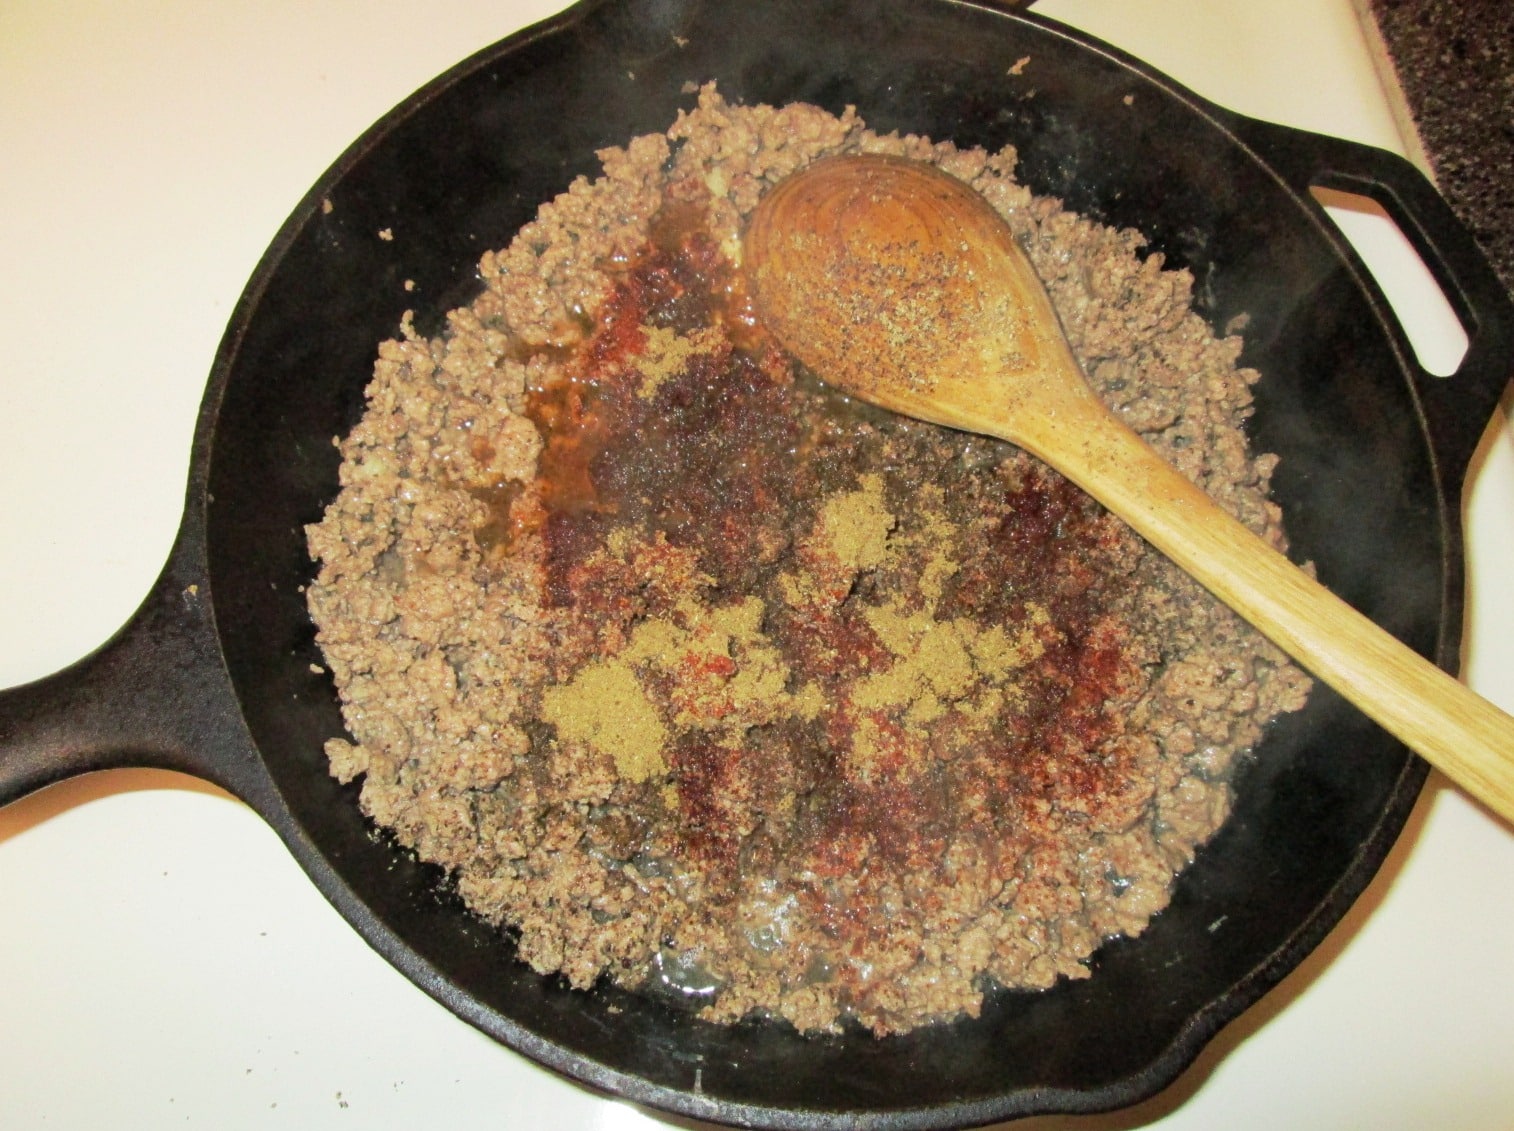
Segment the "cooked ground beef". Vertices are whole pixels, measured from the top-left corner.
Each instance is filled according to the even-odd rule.
[[[819,156],[878,151],[930,161],[984,193],[1024,242],[1095,388],[1158,450],[1252,528],[1281,546],[1279,512],[1266,498],[1273,457],[1248,454],[1242,430],[1256,373],[1237,367],[1238,340],[1216,338],[1189,306],[1190,279],[1143,252],[1140,235],[1092,224],[1014,182],[1015,156],[869,132],[860,120],[807,106],[735,107],[708,88],[670,130],[603,153],[604,176],[576,181],[480,268],[484,292],[431,341],[411,329],[380,346],[365,417],[344,441],[340,494],[308,537],[321,571],[308,599],[352,735],[328,743],[332,773],[345,782],[361,775],[364,811],[422,858],[444,865],[472,910],[517,937],[520,958],[585,988],[601,977],[691,1002],[711,1021],[765,1013],[819,1031],[850,1017],[881,1035],[978,1010],[986,987],[1049,987],[1059,976],[1084,977],[1102,940],[1139,933],[1168,900],[1172,879],[1228,814],[1230,769],[1275,714],[1300,707],[1309,684],[1280,654],[1067,481],[1014,447],[891,416],[849,401],[798,370],[753,317],[738,268],[740,224],[766,188]]]

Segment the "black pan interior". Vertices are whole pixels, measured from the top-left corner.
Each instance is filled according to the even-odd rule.
[[[268,816],[317,874],[318,882],[384,953],[473,1022],[578,1078],[691,1114],[793,1126],[807,1110],[838,1121],[849,1111],[891,1112],[896,1126],[978,1122],[1033,1111],[1114,1107],[1166,1084],[1212,1032],[1296,964],[1366,882],[1400,826],[1424,773],[1417,761],[1325,691],[1274,729],[1241,782],[1237,814],[1181,881],[1173,904],[1141,939],[1118,941],[1097,955],[1095,977],[1038,994],[999,994],[979,1019],[881,1042],[857,1035],[804,1040],[776,1024],[713,1028],[660,1003],[611,989],[580,995],[532,974],[437,887],[437,876],[376,837],[357,812],[354,792],[326,776],[321,742],[342,729],[299,590],[312,574],[301,530],[336,492],[335,437],[356,422],[376,347],[410,307],[426,333],[475,290],[474,265],[577,175],[597,172],[594,149],[666,127],[693,99],[684,86],[713,79],[732,100],[856,105],[872,126],[1020,151],[1025,182],[1105,222],[1139,227],[1172,264],[1193,271],[1201,313],[1218,329],[1247,316],[1245,362],[1262,369],[1253,442],[1284,457],[1275,483],[1298,559],[1315,561],[1323,581],[1426,654],[1454,646],[1459,610],[1444,501],[1407,373],[1376,312],[1301,199],[1184,97],[1130,63],[1031,19],[948,2],[630,0],[595,4],[465,63],[382,121],[316,187],[272,248],[229,333],[207,403],[206,540],[218,635],[246,720],[282,801]]]

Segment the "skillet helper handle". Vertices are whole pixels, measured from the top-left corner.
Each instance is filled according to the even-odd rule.
[[[37,681],[0,692],[0,805],[64,779],[100,769],[132,767],[172,769],[211,780],[236,792],[241,778],[236,740],[243,727],[219,657],[205,592],[181,565],[183,555],[176,553],[140,608],[110,641],[77,663]]]
[[[1041,426],[1052,443],[1030,433],[1026,445],[1075,481],[1316,676],[1506,820],[1514,824],[1514,719],[1397,639],[1290,562],[1157,455],[1138,436],[1100,407],[1079,412],[1071,403]],[[1057,430],[1076,430],[1081,444],[1055,440]]]
[[[1232,130],[1304,199],[1312,186],[1359,194],[1379,204],[1399,228],[1436,281],[1467,334],[1469,347],[1455,373],[1442,377],[1431,374],[1421,367],[1388,303],[1365,268],[1358,268],[1364,283],[1375,296],[1406,365],[1412,370],[1433,447],[1442,467],[1442,482],[1460,484],[1514,370],[1514,302],[1467,228],[1424,174],[1408,160],[1385,149],[1239,117],[1232,122]],[[1326,225],[1330,237],[1354,263],[1356,254],[1333,225]],[[1460,499],[1450,499],[1454,511]]]

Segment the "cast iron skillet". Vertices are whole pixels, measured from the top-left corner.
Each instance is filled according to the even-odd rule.
[[[312,573],[301,530],[337,491],[332,439],[356,422],[376,346],[412,304],[424,333],[477,290],[473,265],[578,174],[597,172],[594,149],[666,127],[691,99],[684,84],[714,79],[732,100],[857,105],[871,125],[989,146],[1018,145],[1027,184],[1105,222],[1139,227],[1172,264],[1192,270],[1201,313],[1217,328],[1248,315],[1245,362],[1262,370],[1252,441],[1284,456],[1275,482],[1297,558],[1315,561],[1322,581],[1440,664],[1456,662],[1461,622],[1460,490],[1467,463],[1509,374],[1514,312],[1465,233],[1427,183],[1404,162],[1377,151],[1240,118],[1211,106],[1122,54],[1033,16],[944,0],[588,0],[563,15],[480,53],[416,94],[366,133],[325,175],[278,234],[236,309],[214,365],[198,423],[184,522],[165,571],[140,611],[111,642],[72,669],[0,696],[0,802],[82,771],[129,764],[175,768],[215,781],[247,801],[278,830],[317,885],[376,949],[459,1015],[512,1047],[583,1082],[662,1109],[709,1119],[771,1127],[958,1127],[1034,1113],[1107,1109],[1136,1101],[1170,1083],[1215,1032],[1284,976],[1334,925],[1383,859],[1424,781],[1426,766],[1324,690],[1273,728],[1240,780],[1236,814],[1180,881],[1172,904],[1142,937],[1106,946],[1090,979],[1042,993],[998,993],[979,1018],[883,1041],[857,1033],[807,1040],[774,1023],[714,1028],[666,1004],[609,987],[582,994],[533,974],[440,888],[438,875],[372,833],[348,788],[327,777],[321,743],[343,729],[300,593]],[[1376,198],[1409,234],[1467,327],[1472,345],[1458,373],[1442,381],[1420,371],[1377,289],[1308,194],[1310,186],[1340,187]]]

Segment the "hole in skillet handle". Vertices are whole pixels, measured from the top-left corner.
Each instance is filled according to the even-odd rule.
[[[1435,377],[1451,377],[1459,370],[1470,345],[1469,332],[1433,273],[1385,207],[1368,195],[1312,185],[1309,192],[1352,246],[1383,293],[1423,370]]]
[[[1242,144],[1260,155],[1275,176],[1307,206],[1318,210],[1322,233],[1338,246],[1347,266],[1377,308],[1382,324],[1409,368],[1422,378],[1413,381],[1419,412],[1436,458],[1447,506],[1458,511],[1461,482],[1514,371],[1514,303],[1472,235],[1421,170],[1396,153],[1360,143],[1283,127],[1229,114],[1227,126]],[[1382,246],[1383,225],[1393,231],[1384,260],[1370,244]],[[1445,371],[1463,335],[1467,345],[1451,372]],[[1447,308],[1434,313],[1426,308],[1436,290]],[[1361,251],[1350,237],[1374,232]]]

